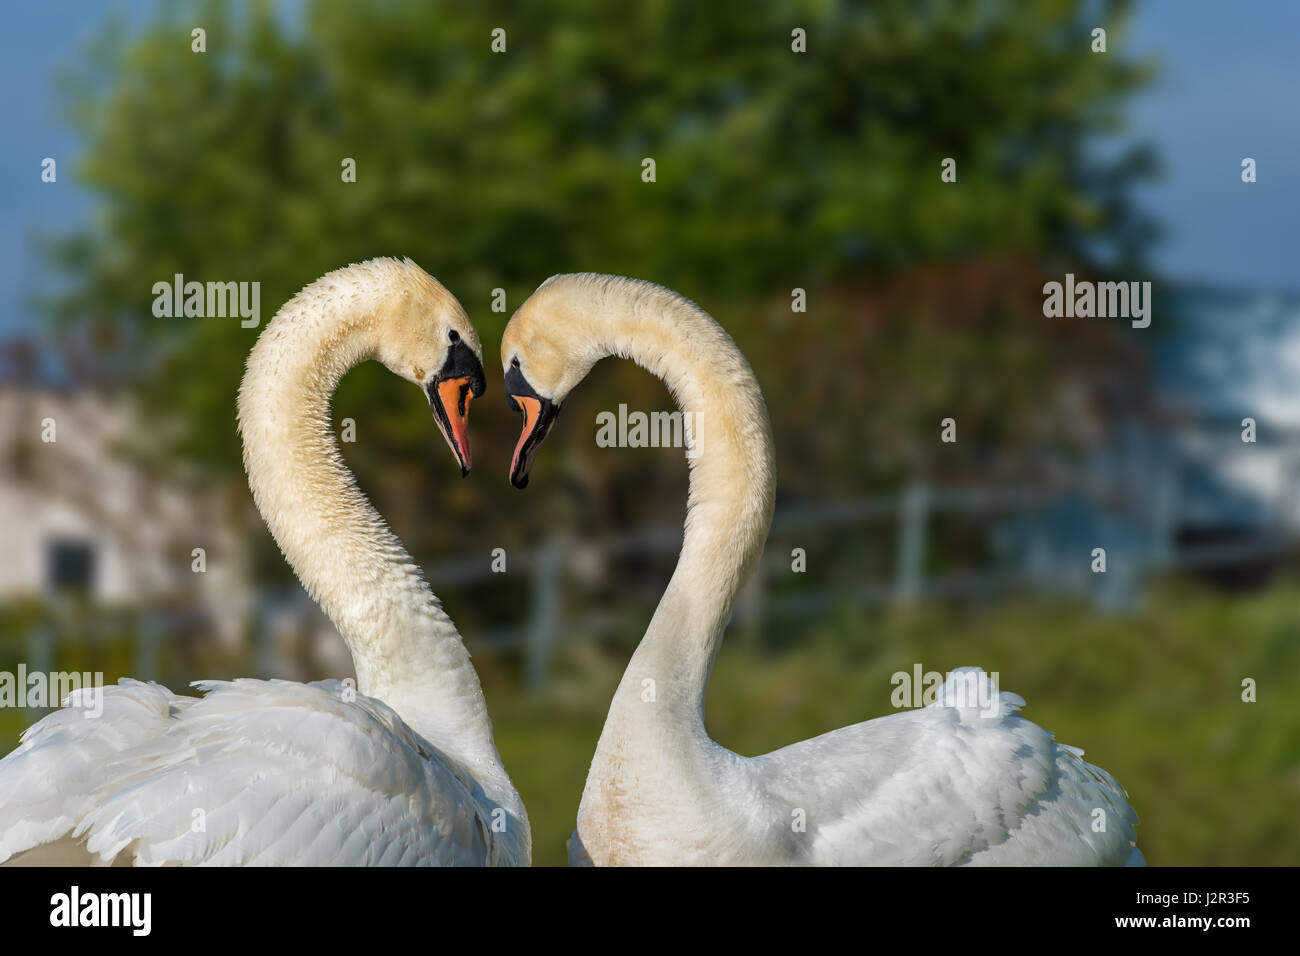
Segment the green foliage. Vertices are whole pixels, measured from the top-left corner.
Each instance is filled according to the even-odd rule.
[[[95,324],[99,358],[148,388],[152,406],[191,425],[168,450],[228,475],[239,468],[231,408],[244,357],[257,333],[229,320],[153,318],[151,284],[172,278],[261,281],[264,320],[297,289],[332,267],[380,254],[411,255],[458,293],[491,344],[508,316],[487,311],[491,288],[507,288],[512,308],[540,280],[557,271],[606,271],[648,278],[701,297],[751,303],[929,261],[997,255],[1083,254],[1080,239],[1119,241],[1132,226],[1126,187],[1141,170],[1128,159],[1104,164],[1086,148],[1086,136],[1118,125],[1118,107],[1144,74],[1117,49],[1128,2],[1113,0],[1095,17],[1082,0],[847,4],[807,2],[609,4],[586,0],[524,6],[501,1],[464,6],[320,1],[287,27],[267,5],[174,4],[138,39],[109,34],[69,84],[69,113],[88,139],[80,175],[102,200],[97,226],[56,248],[73,283],[56,310],[69,325]],[[1096,21],[1110,26],[1110,53],[1092,54],[1087,33]],[[940,160],[958,158],[959,187],[940,183]],[[207,29],[207,53],[190,52],[193,24]],[[490,52],[490,30],[507,29],[507,53]],[[790,51],[795,26],[808,30],[808,53]],[[658,182],[641,182],[641,159],[656,158]],[[344,157],[357,160],[357,182],[340,181]],[[751,357],[760,369],[770,360],[759,340]],[[358,394],[357,413],[375,410]]]
[[[889,714],[893,672],[946,671],[972,663],[1000,674],[1001,686],[1026,698],[1025,715],[1117,777],[1140,816],[1139,844],[1151,865],[1300,865],[1300,837],[1290,822],[1300,786],[1300,702],[1288,689],[1300,681],[1300,590],[1293,582],[1246,600],[1209,596],[1182,586],[1167,586],[1142,612],[1129,616],[1101,617],[1061,604],[1025,604],[969,615],[933,609],[885,615],[847,611],[791,628],[797,632],[791,648],[774,654],[732,639],[721,651],[708,696],[708,727],[715,740],[742,754],[756,755],[845,725]],[[594,661],[580,645],[553,698],[531,699],[488,685],[498,744],[531,815],[538,863],[562,863],[586,769],[625,658]],[[1250,676],[1258,682],[1258,702],[1243,704],[1241,681]]]
[[[1149,75],[1121,49],[1129,0],[912,0],[615,4],[586,0],[526,5],[497,0],[469,5],[318,0],[288,25],[268,5],[168,4],[145,34],[103,36],[67,84],[69,114],[88,144],[79,174],[101,200],[95,224],[53,247],[69,291],[51,307],[62,331],[92,343],[99,364],[142,393],[145,407],[184,427],[156,437],[161,461],[189,460],[228,480],[241,472],[233,405],[245,357],[258,332],[232,319],[154,318],[151,286],[180,272],[192,280],[260,281],[263,324],[293,292],[333,267],[378,255],[410,255],[457,293],[484,336],[491,401],[474,405],[475,481],[455,484],[423,399],[377,367],[349,374],[335,401],[335,416],[356,418],[359,442],[342,450],[416,556],[452,542],[477,554],[536,543],[545,527],[586,522],[581,534],[681,518],[685,472],[679,453],[593,448],[596,409],[666,407],[667,395],[640,371],[610,363],[571,399],[538,463],[535,489],[519,497],[502,480],[518,421],[501,407],[492,353],[508,315],[488,311],[492,288],[505,288],[511,310],[547,275],[572,271],[614,272],[657,281],[693,297],[721,319],[753,364],[772,410],[783,493],[815,500],[860,494],[916,472],[1004,481],[1023,476],[1023,458],[1086,440],[1090,408],[1055,401],[1097,370],[1123,369],[1109,326],[1043,326],[1040,271],[1104,254],[1135,261],[1151,233],[1129,202],[1129,187],[1153,168],[1144,151],[1102,160],[1089,137],[1118,130],[1126,97]],[[1028,714],[1125,781],[1143,820],[1141,843],[1153,863],[1297,862],[1300,846],[1281,826],[1290,813],[1300,714],[1285,694],[1264,692],[1263,675],[1295,678],[1293,588],[1243,603],[1175,594],[1136,618],[1094,619],[1061,607],[1014,607],[967,623],[948,616],[870,619],[850,614],[774,656],[734,642],[723,651],[709,701],[711,728],[723,743],[750,754],[885,712],[892,670],[980,663],[1029,700]],[[531,811],[539,862],[561,862],[588,761],[624,657],[601,661],[574,644],[569,675],[550,699],[522,697],[512,667],[477,651],[502,753]],[[481,619],[517,611],[526,593],[447,605],[472,642]],[[934,461],[939,418],[961,412],[961,441]],[[1260,674],[1261,703],[1236,704],[1237,681]],[[809,290],[810,312],[789,312],[793,286]],[[1107,26],[1109,53],[1091,53],[1089,31]],[[193,25],[207,29],[207,54],[190,52]],[[958,184],[939,181],[943,158],[957,158]],[[790,51],[792,28],[807,29],[808,53]],[[507,29],[507,53],[490,52],[492,28]],[[656,159],[657,183],[641,182],[642,158]],[[356,159],[357,182],[341,181],[342,159]]]
[[[1077,747],[1121,781],[1140,816],[1139,843],[1152,865],[1300,865],[1300,836],[1291,822],[1300,782],[1300,699],[1290,691],[1300,680],[1300,585],[1292,580],[1248,598],[1217,596],[1184,585],[1166,585],[1140,613],[1102,618],[1069,604],[1031,603],[964,614],[934,605],[894,614],[851,610],[786,625],[779,652],[732,636],[720,654],[708,695],[708,727],[715,740],[748,756],[890,712],[891,674],[922,668],[942,672],[971,663],[999,673],[1002,687],[1026,697],[1025,716]],[[625,647],[602,649],[571,634],[555,682],[546,695],[525,694],[512,662],[471,642],[503,758],[529,809],[537,863],[562,864],[592,752],[628,652]],[[69,639],[57,654],[55,669],[103,671],[109,683],[132,672],[131,643],[123,633],[92,643]],[[0,670],[14,671],[26,651],[21,636],[40,617],[34,609],[8,609],[0,619]],[[0,708],[0,755],[15,746],[24,714]],[[185,677],[244,674],[248,663],[211,659]],[[1243,704],[1241,682],[1249,676],[1258,682],[1258,702]]]

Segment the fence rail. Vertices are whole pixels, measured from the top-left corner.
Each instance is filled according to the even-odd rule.
[[[933,518],[952,513],[984,519],[1020,517],[1046,509],[1077,493],[1028,487],[939,488],[913,481],[894,494],[780,508],[773,519],[772,536],[804,535],[881,522],[891,522],[897,535],[892,574],[859,580],[847,588],[784,587],[772,594],[771,582],[790,569],[790,555],[769,550],[737,602],[732,621],[743,632],[758,633],[767,619],[819,614],[838,604],[876,605],[913,602],[926,597],[981,597],[1019,588],[1066,585],[1066,576],[1035,570],[1036,545],[1031,541],[1023,561],[941,574],[927,573]],[[538,689],[548,684],[554,654],[566,636],[599,634],[627,622],[609,611],[566,612],[564,593],[578,555],[607,562],[647,556],[671,557],[681,548],[682,532],[680,525],[654,525],[579,544],[557,537],[509,557],[511,572],[528,576],[528,603],[519,623],[473,633],[472,642],[495,649],[522,651],[527,685]],[[1244,541],[1173,548],[1167,538],[1174,526],[1166,509],[1147,516],[1153,537],[1146,548],[1130,548],[1108,569],[1108,577],[1134,579],[1150,571],[1176,567],[1193,569],[1279,560],[1287,549],[1277,528]],[[159,677],[159,660],[168,629],[163,615],[147,611],[134,617],[133,675],[145,680]],[[439,589],[488,587],[500,580],[487,559],[462,559],[426,566],[427,577]],[[258,673],[277,673],[277,660],[268,622],[283,605],[283,596],[263,596],[254,614],[254,658]],[[30,669],[53,670],[61,628],[45,622],[27,633],[26,658]],[[1078,580],[1090,585],[1088,548],[1077,548],[1065,557]],[[124,633],[116,616],[96,616],[82,623],[96,633]],[[310,608],[304,596],[295,590],[295,600]]]
[[[774,517],[772,536],[830,530],[887,521],[895,523],[897,544],[892,577],[862,581],[847,589],[802,588],[792,593],[768,594],[773,576],[790,567],[788,554],[767,553],[738,599],[732,622],[743,630],[760,630],[765,619],[820,613],[837,604],[877,605],[914,602],[924,597],[965,598],[1005,593],[1016,588],[1041,587],[1052,576],[1030,573],[1031,555],[1022,564],[931,575],[926,572],[932,518],[945,514],[984,517],[1032,513],[1061,502],[1065,492],[1034,487],[988,487],[940,488],[912,481],[897,493],[780,509]],[[525,622],[477,634],[477,641],[492,648],[523,650],[528,685],[538,689],[548,682],[554,652],[565,634],[591,634],[606,629],[613,617],[607,612],[589,612],[565,618],[562,592],[577,549],[608,562],[631,556],[674,555],[681,547],[682,527],[662,525],[645,527],[576,546],[558,537],[522,554],[511,554],[511,568],[531,575],[530,604]],[[1268,535],[1250,542],[1174,549],[1162,538],[1172,527],[1168,513],[1146,515],[1158,540],[1124,554],[1124,568],[1108,567],[1109,575],[1135,582],[1143,573],[1170,568],[1197,568],[1281,558],[1286,548],[1278,535]],[[488,586],[495,577],[483,560],[461,560],[427,567],[428,578],[439,586]],[[1089,579],[1090,548],[1079,548],[1071,558],[1079,573],[1074,580]]]

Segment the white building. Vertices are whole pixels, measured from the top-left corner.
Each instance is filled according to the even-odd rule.
[[[210,616],[215,634],[232,644],[244,630],[251,607],[247,547],[221,516],[221,496],[183,474],[156,475],[132,460],[131,449],[144,447],[152,434],[132,412],[128,399],[91,390],[69,391],[43,386],[0,384],[0,603],[49,598],[66,591],[81,593],[100,606],[148,609],[172,606],[196,607]],[[201,550],[203,572],[196,571],[199,555]]]

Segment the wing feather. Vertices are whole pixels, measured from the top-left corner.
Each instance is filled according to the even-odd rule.
[[[243,679],[201,682],[202,698],[179,698],[157,685],[126,681],[104,691],[104,715],[90,722],[71,708],[51,714],[28,731],[18,749],[0,761],[0,862],[36,845],[69,836],[84,841],[88,850],[106,861],[125,855],[142,865],[265,865],[482,864],[492,860],[491,829],[485,824],[492,810],[470,773],[414,733],[392,709],[333,680],[311,684]]]
[[[1049,733],[1017,714],[1025,701],[998,689],[982,670],[964,667],[949,676],[933,705],[840,729],[755,759],[756,776],[772,799],[806,812],[807,857],[816,863],[887,865],[1069,865],[1124,864],[1133,852],[1137,819],[1122,789],[1109,774],[1083,761],[1081,750],[1056,744]],[[982,706],[959,694],[976,674]]]

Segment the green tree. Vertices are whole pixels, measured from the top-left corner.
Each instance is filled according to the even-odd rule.
[[[1091,137],[1119,129],[1123,102],[1146,75],[1120,48],[1129,2],[970,0],[709,4],[661,2],[624,5],[585,0],[523,5],[501,1],[466,5],[318,0],[286,24],[270,5],[170,4],[141,36],[109,35],[70,85],[70,111],[88,143],[79,173],[102,200],[97,224],[56,247],[72,291],[55,306],[66,330],[94,329],[99,358],[142,389],[149,406],[186,425],[158,449],[229,477],[240,469],[232,399],[256,331],[231,320],[154,318],[151,285],[178,272],[195,279],[260,281],[264,319],[299,287],[338,265],[378,255],[410,255],[460,295],[491,349],[508,315],[488,311],[492,288],[506,288],[512,310],[542,278],[560,271],[609,271],[655,280],[697,298],[729,325],[771,394],[787,487],[808,494],[857,489],[917,467],[916,441],[888,430],[930,428],[955,403],[988,416],[967,435],[1041,434],[1021,427],[1056,369],[1077,357],[1038,329],[1021,338],[1036,263],[1086,263],[1099,252],[1131,262],[1150,236],[1128,199],[1129,186],[1151,165],[1141,150],[1106,159],[1090,148]],[[410,492],[445,471],[422,404],[374,369],[346,380],[337,407],[360,422],[363,440],[345,451],[391,513],[419,538],[429,526]],[[893,301],[880,328],[867,319],[858,295],[892,274],[926,274],[925,288],[968,288],[968,261],[994,262],[985,278],[999,282],[1009,261],[1021,277],[1008,302],[983,296],[983,320],[964,324],[964,303],[913,330],[917,300]],[[601,524],[644,516],[644,475],[579,452],[590,473],[572,476]],[[455,491],[450,503],[510,539],[538,520],[492,481],[480,494]],[[642,377],[622,369],[602,376],[587,400],[608,408],[614,391],[650,405],[666,398]],[[476,442],[508,448],[515,422],[494,402],[476,406]],[[814,312],[790,319],[789,294],[796,285],[814,293]],[[1108,27],[1109,52],[1091,52],[1094,25]],[[871,457],[860,453],[862,421],[873,420]],[[941,182],[941,160],[957,160],[957,184]],[[207,53],[191,52],[194,26],[207,29]],[[642,182],[642,159],[656,160],[656,182]],[[792,51],[794,29],[806,30],[807,53]],[[506,30],[506,52],[492,52],[493,29]],[[356,183],[340,176],[343,159],[356,160]]]
[[[1154,168],[1147,152],[1099,153],[1093,138],[1121,131],[1124,104],[1149,73],[1122,49],[1131,0],[832,0],[462,3],[315,1],[286,15],[269,4],[168,3],[143,33],[106,32],[67,81],[69,114],[87,144],[79,174],[100,200],[95,222],[51,248],[67,292],[50,306],[58,328],[174,427],[147,435],[159,460],[194,462],[220,480],[241,473],[233,405],[245,357],[258,332],[234,320],[154,318],[152,285],[180,273],[193,280],[260,281],[264,322],[295,291],[331,268],[378,255],[408,255],[449,285],[479,325],[488,351],[489,400],[474,405],[477,480],[457,483],[421,398],[375,366],[348,375],[334,412],[358,420],[358,442],[342,449],[414,555],[467,538],[516,554],[556,523],[582,524],[581,534],[681,516],[686,471],[678,453],[594,448],[594,413],[623,401],[642,409],[667,406],[664,389],[627,363],[606,365],[566,405],[527,496],[510,492],[503,475],[519,422],[501,402],[494,347],[511,310],[553,272],[608,271],[661,282],[697,300],[724,323],[754,365],[773,414],[782,495],[813,500],[859,494],[916,473],[1013,481],[1032,467],[1058,465],[1106,408],[1074,399],[1074,386],[1139,379],[1115,325],[1046,323],[1040,313],[1043,272],[1137,265],[1153,231],[1130,202],[1131,186]],[[533,812],[541,859],[558,860],[609,690],[603,684],[569,723],[516,694],[491,699],[504,752]],[[852,668],[834,657],[824,681],[781,662],[770,681],[842,708],[806,728],[783,719],[769,747],[876,712],[840,690]],[[492,600],[451,607],[471,640],[485,619],[514,614],[527,601],[526,583],[517,574],[494,584]],[[613,600],[656,596],[663,581],[639,562],[620,580],[600,579]],[[859,580],[873,559],[862,542],[831,542],[817,560]],[[877,632],[854,625],[849,653],[880,653]],[[939,452],[939,418],[959,414],[961,441]],[[1034,628],[989,628],[1017,648],[1041,636]],[[501,675],[490,655],[477,656],[490,696]],[[791,288],[808,290],[809,312],[790,312]],[[1092,53],[1091,30],[1108,29],[1108,53]],[[749,648],[742,662],[747,687],[761,677]],[[507,290],[508,311],[490,312],[492,289]],[[206,54],[190,50],[194,27],[207,30]],[[941,181],[941,161],[956,159],[957,183]],[[791,50],[794,29],[806,30],[807,53]],[[493,29],[506,30],[506,52],[492,52]],[[642,182],[643,159],[656,160],[656,182]],[[774,697],[760,688],[753,700],[770,715]],[[356,160],[356,182],[341,177],[343,159]],[[938,627],[961,645],[968,631]]]

